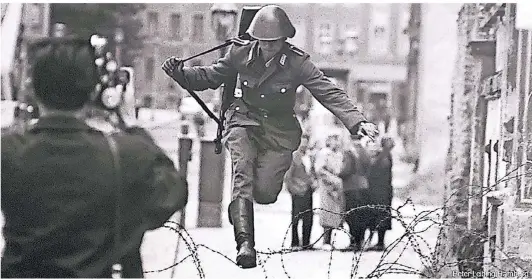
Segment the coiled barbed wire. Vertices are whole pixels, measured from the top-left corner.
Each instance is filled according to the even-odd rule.
[[[311,247],[313,251],[325,251],[329,253],[329,257],[327,269],[327,278],[331,278],[332,263],[334,262],[334,252],[347,250],[313,248],[322,238],[324,234],[309,245],[295,248],[296,247],[285,247],[291,226],[294,225],[294,220],[298,220],[300,215],[310,212],[324,211],[345,217],[359,210],[365,209],[382,210],[388,210],[392,212],[390,218],[399,223],[405,232],[385,247],[375,268],[363,277],[366,278],[379,278],[386,274],[402,274],[413,275],[427,278],[448,267],[454,267],[477,263],[484,260],[484,256],[466,258],[451,262],[440,262],[436,254],[443,244],[442,237],[445,233],[444,227],[452,228],[457,225],[447,223],[447,216],[444,212],[445,206],[428,210],[417,211],[411,200],[408,200],[396,208],[379,205],[368,205],[355,208],[345,212],[335,212],[321,208],[314,208],[298,214],[290,223],[284,235],[281,248],[276,250],[270,249],[264,250],[257,250],[258,267],[262,269],[265,278],[269,278],[265,264],[275,255],[279,255],[281,259],[281,265],[286,278],[292,278],[288,272],[284,257],[286,255],[309,250]],[[199,278],[206,278],[198,252],[202,249],[218,255],[232,264],[236,265],[235,261],[223,253],[205,245],[195,243],[189,232],[177,222],[167,221],[163,227],[176,233],[183,242],[189,254],[169,266],[154,270],[145,271],[145,273],[159,273],[170,269],[192,259],[193,263],[196,268]],[[413,249],[421,264],[421,268],[412,267],[399,262],[400,259],[409,248]],[[353,253],[349,278],[357,278],[359,265],[363,256],[362,252],[348,251]],[[514,268],[517,272],[517,278],[528,278],[532,275],[516,260],[508,264],[505,269]],[[434,247],[420,235],[431,229],[439,228],[438,236]],[[489,237],[482,233],[468,232],[479,244],[489,241]],[[411,206],[416,215],[412,216],[404,216],[402,210],[407,206]],[[504,272],[501,268],[489,263],[492,274]],[[370,244],[372,237],[365,239],[362,251]],[[393,250],[399,250],[397,255],[393,260],[388,260]],[[495,247],[504,257],[508,257],[500,247]],[[342,228],[336,229],[352,237],[350,233]],[[422,224],[426,225],[421,229],[416,228]],[[334,247],[335,241],[334,236],[331,245]],[[429,249],[425,253],[421,246]],[[405,244],[401,248],[400,244]]]

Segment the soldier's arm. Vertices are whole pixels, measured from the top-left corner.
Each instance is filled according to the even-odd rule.
[[[349,98],[346,92],[341,89],[328,79],[324,75],[310,60],[307,56],[301,65],[301,84],[306,87],[317,100],[326,108],[339,118],[340,120],[353,135],[358,131],[358,125],[362,122],[366,121],[365,117]]]
[[[234,47],[231,47],[231,50],[223,57],[213,64],[208,66],[203,66],[183,67],[183,75],[185,84],[181,84],[182,86],[192,90],[202,91],[208,89],[216,89],[230,77],[236,75],[236,71],[232,59]]]

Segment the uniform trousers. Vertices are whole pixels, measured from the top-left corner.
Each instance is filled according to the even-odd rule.
[[[252,201],[254,200],[260,204],[270,204],[275,202],[282,188],[284,177],[291,165],[293,150],[284,148],[265,141],[261,136],[260,127],[250,126],[235,126],[229,128],[224,138],[224,144],[230,153],[232,164],[232,201],[241,198]]]

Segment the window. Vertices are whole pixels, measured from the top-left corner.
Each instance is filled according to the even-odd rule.
[[[346,54],[351,56],[356,54],[359,50],[360,45],[359,36],[359,31],[356,25],[352,24],[347,24],[343,32],[344,48],[344,50],[343,50]]]
[[[318,39],[317,52],[321,54],[331,54],[333,50],[333,27],[331,23],[320,23],[318,29]]]
[[[192,25],[192,31],[191,40],[194,42],[203,42],[204,40],[204,16],[201,14],[196,14],[193,16]]]
[[[390,21],[391,9],[390,4],[380,4],[372,4],[372,8],[369,32],[369,46],[370,54],[376,56],[386,56],[390,51]]]
[[[407,121],[409,117],[409,108],[410,108],[408,100],[409,99],[406,93],[407,93],[405,89],[402,89],[399,96],[399,105],[398,103],[399,111],[399,117],[398,121],[399,123],[403,123]]]
[[[397,36],[397,55],[400,57],[406,57],[408,54],[410,45],[408,31],[410,16],[410,4],[399,4],[400,6],[398,18],[399,22],[398,21]]]
[[[152,59],[151,57],[146,59],[145,70],[145,77],[147,81],[152,81],[154,78],[154,66],[155,62],[153,57]]]
[[[182,39],[181,32],[181,15],[179,14],[172,14],[170,20],[170,33],[171,31],[170,37],[177,40],[181,40]]]
[[[158,14],[155,12],[148,12],[148,29],[149,35],[152,35],[157,36],[158,34],[158,24],[159,26]]]
[[[27,7],[28,13],[29,25],[31,29],[31,31],[36,33],[40,33],[44,30],[42,28],[44,24],[44,4],[29,4],[23,6]]]

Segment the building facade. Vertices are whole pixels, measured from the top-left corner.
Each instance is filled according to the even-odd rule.
[[[19,41],[18,54],[15,59],[13,66],[13,80],[16,93],[15,97],[20,109],[16,114],[16,119],[22,121],[37,116],[37,107],[35,102],[29,93],[32,89],[30,79],[30,74],[28,71],[28,59],[27,46],[33,41],[44,38],[49,37],[50,21],[50,4],[44,3],[28,3],[22,5],[22,13],[20,34]]]
[[[408,58],[408,72],[405,99],[407,109],[405,117],[407,121],[405,127],[404,145],[409,152],[409,159],[416,161],[418,176],[429,181],[441,189],[443,184],[446,148],[449,142],[449,133],[448,122],[451,93],[457,48],[457,34],[456,21],[462,4],[438,3],[412,4],[409,31],[411,48]]]
[[[349,95],[361,105],[371,120],[387,122],[395,134],[399,134],[397,119],[402,127],[408,116],[407,90],[404,85],[407,76],[406,61],[409,50],[409,38],[407,31],[410,14],[410,4],[287,4],[278,4],[285,9],[297,30],[296,35],[290,41],[311,55],[313,61],[328,76],[333,78],[348,91]],[[160,70],[160,66],[169,56],[187,57],[208,49],[217,44],[211,18],[210,10],[211,4],[202,3],[147,4],[147,8],[141,15],[144,19],[143,33],[148,36],[142,54],[135,63],[137,91],[141,95],[153,95],[157,106],[175,105],[186,93]],[[206,65],[215,61],[220,55],[214,52],[189,62],[193,65]],[[215,92],[208,90],[200,95],[207,100],[213,99]],[[258,5],[254,4],[239,3],[238,7]],[[309,102],[310,98],[306,96],[301,102]]]
[[[211,27],[211,16],[209,11],[211,4],[203,3],[179,4],[146,4],[146,8],[140,15],[143,19],[143,26],[141,34],[145,36],[144,48],[135,62],[136,86],[137,99],[150,94],[153,98],[155,107],[161,107],[173,109],[177,109],[180,99],[187,93],[161,70],[161,66],[165,59],[172,56],[181,57],[186,57],[208,49],[217,44],[214,31]],[[190,61],[189,65],[203,65],[213,63],[219,56],[218,52],[214,52]],[[208,99],[212,98],[213,92],[203,92],[200,97]]]
[[[512,272],[512,277],[529,276],[532,269],[532,197],[531,193],[532,183],[532,70],[532,30],[518,29],[516,23],[518,5],[507,3],[464,4],[458,16],[458,28],[457,55],[451,100],[450,135],[447,168],[448,228],[447,251],[451,251],[454,259],[470,260],[457,265],[461,271],[489,271],[496,275],[503,271]]]

